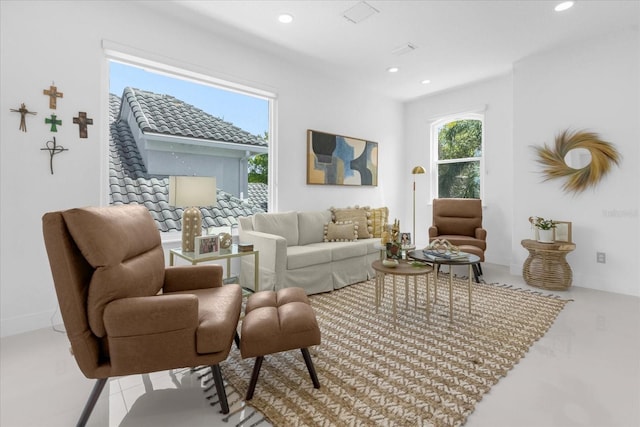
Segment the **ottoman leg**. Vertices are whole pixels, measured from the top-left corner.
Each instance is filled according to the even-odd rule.
[[[213,379],[216,387],[217,394],[220,400],[221,409],[221,413],[225,414],[229,414],[229,408],[226,393],[222,376],[221,371],[219,365],[212,365],[211,367]]]
[[[312,381],[314,386],[316,389],[320,388],[320,384],[313,364],[311,357],[309,353],[308,348],[302,348],[301,351],[303,355],[304,360],[310,375]]]
[[[252,399],[257,382],[259,374],[264,357],[265,356],[257,356],[256,359],[253,370],[252,375],[245,399],[247,401]]]

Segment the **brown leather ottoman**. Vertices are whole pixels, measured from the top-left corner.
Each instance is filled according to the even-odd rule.
[[[302,288],[286,288],[278,291],[262,291],[250,295],[247,301],[241,329],[240,350],[243,359],[252,357],[256,357],[251,379],[245,400],[250,400],[253,396],[262,363],[265,355],[296,349],[301,349],[305,363],[315,388],[321,388],[308,350],[309,346],[321,344],[320,332],[314,312],[310,305],[308,297]]]

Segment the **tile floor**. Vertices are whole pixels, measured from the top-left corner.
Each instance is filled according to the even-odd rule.
[[[640,298],[589,290],[575,286],[566,292],[557,292],[563,297],[573,299],[561,313],[547,334],[535,344],[525,358],[483,398],[467,421],[466,427],[566,427],[581,426],[604,427],[640,427]],[[0,339],[0,426],[5,427],[50,427],[75,425],[93,383],[82,376],[69,352],[65,335],[48,328]],[[89,426],[266,426],[258,413],[244,422],[239,422],[251,413],[239,396],[228,387],[229,398],[234,414],[227,419],[218,413],[219,405],[211,405],[203,393],[202,379],[185,369],[117,378],[109,381],[89,421]],[[521,277],[509,275],[506,267],[485,264],[485,280],[527,287]]]

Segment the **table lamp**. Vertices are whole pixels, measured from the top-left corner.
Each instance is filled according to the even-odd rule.
[[[415,246],[416,233],[415,228],[415,198],[416,186],[415,175],[419,174],[423,174],[427,171],[421,166],[416,166],[412,169],[413,181],[413,227],[412,242]]]
[[[211,206],[217,204],[217,198],[216,177],[179,176],[169,176],[169,204],[172,206],[185,207],[182,216],[182,252],[195,252],[194,239],[202,234],[202,216],[200,210],[200,206]]]

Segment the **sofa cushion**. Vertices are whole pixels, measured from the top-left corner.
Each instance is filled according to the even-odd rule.
[[[287,270],[292,270],[320,264],[327,264],[331,262],[331,249],[324,243],[317,244],[313,244],[302,246],[293,246],[287,248]]]
[[[381,207],[379,208],[370,209],[370,217],[372,229],[371,232],[374,238],[378,238],[382,237],[382,233],[386,224],[388,223],[389,211],[387,207]]]
[[[318,243],[323,241],[324,237],[324,225],[331,220],[331,212],[328,210],[322,211],[298,212],[298,230],[299,234],[298,241],[298,245],[306,245],[312,243]]]
[[[367,246],[366,242],[369,240],[361,240],[354,242],[350,242],[332,245],[331,250],[331,257],[332,261],[337,261],[350,258],[357,257],[364,257],[367,253]]]
[[[351,221],[346,221],[344,222],[329,222],[324,225],[324,242],[346,242],[358,240],[358,226]]]
[[[297,213],[292,211],[293,212],[277,213],[258,213],[254,215],[253,224],[255,231],[271,234],[278,235],[285,238],[287,242],[287,246],[294,246],[298,245],[299,236],[298,227],[298,217]]]
[[[371,228],[370,213],[367,208],[361,208],[357,207],[351,208],[350,207],[344,208],[331,208],[334,222],[340,222],[351,221],[358,224],[358,239],[367,239],[373,237],[371,233],[372,229]]]

